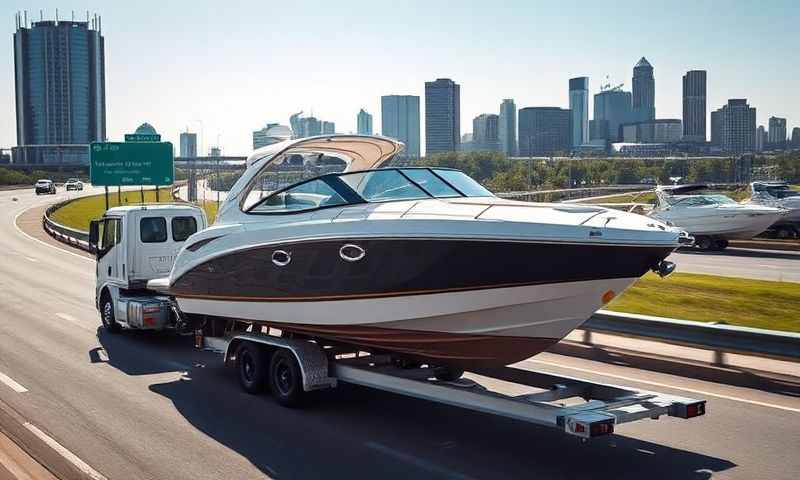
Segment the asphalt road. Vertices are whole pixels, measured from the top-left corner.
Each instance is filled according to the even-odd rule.
[[[306,410],[282,409],[267,396],[253,397],[240,391],[233,373],[222,368],[218,356],[191,348],[191,338],[140,334],[108,335],[101,327],[93,305],[94,262],[28,238],[14,227],[14,217],[23,210],[54,198],[37,198],[29,192],[0,192],[0,401],[12,407],[37,428],[107,478],[167,479],[312,478],[646,478],[795,478],[800,468],[800,384],[794,379],[775,380],[747,370],[694,368],[676,371],[654,369],[652,360],[645,362],[651,370],[637,369],[638,359],[597,352],[593,360],[546,353],[522,363],[521,367],[709,399],[709,414],[691,421],[668,418],[619,426],[616,435],[584,443],[554,430],[352,386],[317,393]]]
[[[677,264],[676,271],[692,273],[698,273],[775,281],[800,282],[800,252],[763,250],[755,250],[739,248],[729,248],[721,252],[705,252],[682,249],[668,257]]]

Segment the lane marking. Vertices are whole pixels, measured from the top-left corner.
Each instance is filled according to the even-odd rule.
[[[58,453],[90,478],[94,480],[108,480],[104,476],[95,470],[70,451],[63,446],[51,437],[29,422],[25,422],[24,426],[30,431]]]
[[[796,413],[800,413],[800,408],[796,408],[753,400],[747,399],[695,389],[657,382],[645,380],[633,377],[611,374],[590,369],[567,366],[552,362],[528,359],[524,362],[532,362],[559,368],[569,369],[586,373],[590,373],[608,377],[650,385],[695,393],[706,396],[741,402],[754,405],[777,409]],[[555,373],[549,373],[552,375],[558,375]]]
[[[0,373],[0,382],[4,383],[13,390],[18,393],[24,393],[29,390],[11,378],[1,372]]]
[[[38,263],[38,260],[35,258],[27,256],[24,257],[29,261],[36,263]]]
[[[59,252],[68,254],[86,261],[95,262],[95,259],[83,256],[43,241],[28,234],[19,228],[17,221],[19,217],[29,209],[25,209],[17,214],[12,221],[14,226],[17,231],[26,237],[48,247],[59,251]]]
[[[382,453],[413,465],[417,467],[438,475],[442,475],[447,478],[453,478],[465,480],[469,480],[474,478],[445,468],[431,462],[419,458],[373,441],[364,443],[367,447]]]

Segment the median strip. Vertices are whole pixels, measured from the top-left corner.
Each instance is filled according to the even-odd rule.
[[[54,439],[29,422],[25,422],[24,425],[27,429],[60,455],[93,480],[106,480],[106,477],[99,473],[73,453],[59,443]]]

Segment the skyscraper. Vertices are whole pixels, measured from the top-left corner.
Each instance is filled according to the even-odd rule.
[[[693,70],[687,72],[683,77],[683,140],[691,142],[706,142],[706,97],[707,99],[706,87],[707,75],[705,70]]]
[[[322,126],[322,134],[324,135],[328,135],[335,134],[335,122],[323,121],[321,122]]]
[[[180,134],[180,157],[188,158],[197,157],[197,133],[184,132]]]
[[[569,80],[569,108],[571,112],[571,144],[573,148],[577,147],[588,142],[589,138],[588,111],[588,101],[589,97],[588,82],[588,77],[578,77]]]
[[[253,150],[292,138],[292,130],[287,126],[276,123],[270,123],[260,130],[253,131],[252,135],[253,141]]]
[[[762,152],[765,150],[765,146],[767,142],[767,132],[764,126],[761,125],[757,127],[755,139],[755,144],[754,148],[756,152]]]
[[[373,120],[372,115],[367,112],[362,108],[359,112],[357,116],[357,133],[361,135],[372,135],[373,131]]]
[[[399,140],[405,144],[405,150],[401,153],[401,157],[412,159],[420,158],[420,100],[419,96],[403,95],[388,95],[381,97],[381,121],[383,135]]]
[[[794,127],[792,131],[792,144],[794,148],[800,148],[800,127]]]
[[[499,134],[498,130],[499,124],[499,116],[495,114],[481,114],[473,119],[473,141],[475,150],[480,150],[499,151],[500,147]]]
[[[721,108],[721,118],[722,122],[721,131],[721,146],[724,151],[734,153],[741,153],[752,152],[754,149],[756,130],[756,109],[748,105],[746,99],[729,99],[728,103]]]
[[[710,143],[715,146],[722,147],[722,138],[723,116],[723,109],[721,108],[711,112],[710,117],[711,132],[710,133]]]
[[[613,88],[602,91],[594,96],[594,129],[590,131],[590,139],[595,140],[603,139],[612,142],[617,142],[621,139],[620,125],[634,121],[631,106],[631,93],[623,91],[619,88]]]
[[[633,113],[635,121],[643,121],[655,119],[655,85],[652,65],[648,62],[646,58],[642,57],[634,67],[633,71],[632,86],[632,101]]]
[[[785,148],[787,133],[786,119],[772,116],[769,119],[768,141],[771,147],[780,149]]]
[[[88,163],[88,144],[94,141],[103,141],[106,137],[104,42],[100,27],[100,18],[96,16],[86,21],[39,21],[27,26],[27,17],[16,14],[16,31],[13,36],[15,74],[17,141],[15,160],[20,163]]]
[[[442,152],[457,151],[459,146],[461,133],[460,128],[460,86],[450,79],[441,78],[434,81],[425,83],[426,129],[426,155]]]
[[[504,99],[500,106],[500,110],[498,128],[498,134],[501,150],[506,156],[513,156],[517,154],[517,118],[516,107],[513,99]]]
[[[558,152],[568,152],[571,146],[570,117],[570,110],[554,107],[527,107],[519,110],[519,151],[521,156],[540,155],[551,155]]]

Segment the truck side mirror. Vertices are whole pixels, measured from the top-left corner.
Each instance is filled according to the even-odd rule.
[[[90,223],[89,240],[89,246],[92,253],[98,253],[99,227],[100,221],[96,220],[92,220]]]

